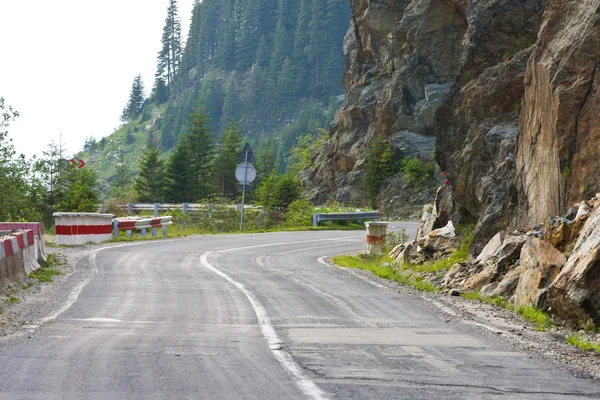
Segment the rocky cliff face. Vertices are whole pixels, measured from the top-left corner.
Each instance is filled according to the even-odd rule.
[[[600,189],[600,159],[597,155],[600,141],[599,90],[598,66],[600,61],[600,0],[379,0],[351,0],[355,19],[345,39],[346,71],[343,81],[347,91],[347,100],[330,131],[330,143],[315,159],[315,168],[304,173],[304,181],[313,200],[335,199],[346,203],[365,204],[365,195],[362,180],[362,169],[372,138],[379,132],[395,145],[401,157],[415,154],[426,156],[434,150],[437,162],[453,184],[456,206],[453,219],[457,222],[477,222],[473,252],[478,252],[495,233],[507,227],[529,227],[542,223],[548,216],[563,215],[574,202],[591,197]],[[403,175],[399,174],[385,182],[379,201],[384,210],[432,199],[433,191],[406,191]]]
[[[303,180],[313,201],[322,202],[332,199],[346,203],[361,205],[367,203],[362,181],[363,165],[374,136],[380,134],[394,145],[399,157],[419,156],[423,158],[431,157],[435,147],[434,126],[434,114],[456,79],[463,51],[461,42],[467,29],[464,1],[423,0],[419,1],[399,0],[372,1],[359,0],[352,1],[355,20],[345,37],[346,71],[343,81],[347,91],[347,101],[338,113],[330,131],[330,142],[314,161],[315,168],[304,173]],[[387,180],[384,184],[379,201],[380,206],[391,213],[406,203],[420,205],[433,199],[438,181],[423,191],[407,188],[402,173]]]

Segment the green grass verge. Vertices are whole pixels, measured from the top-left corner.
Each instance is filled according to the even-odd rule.
[[[593,343],[589,341],[582,335],[578,333],[573,333],[568,335],[565,339],[567,343],[580,348],[585,351],[593,350],[596,352],[600,353],[600,343]]]
[[[360,269],[370,271],[377,276],[388,280],[398,282],[405,285],[410,286],[422,291],[432,292],[436,292],[437,288],[425,280],[420,276],[409,273],[399,273],[391,266],[387,266],[381,265],[385,262],[392,262],[391,258],[386,256],[380,257],[364,257],[360,255],[356,256],[343,255],[333,257],[333,262],[338,265],[343,267]]]
[[[12,295],[8,296],[5,298],[6,303],[11,304],[18,303],[19,301],[19,300],[16,296]]]
[[[462,293],[461,296],[466,299],[478,301],[497,306],[509,309],[513,309],[513,308],[509,301],[499,296],[490,297],[484,296],[479,292],[470,292],[466,293]]]
[[[54,276],[63,275],[63,272],[57,270],[53,268],[64,264],[57,253],[49,253],[46,262],[37,270],[28,275],[28,276],[35,279],[39,282],[52,282]]]
[[[540,310],[530,306],[522,306],[517,309],[518,313],[527,321],[535,325],[537,331],[545,332],[550,328],[554,326],[554,322],[549,315]]]
[[[522,306],[515,311],[523,317],[523,319],[535,325],[537,331],[544,332],[555,325],[551,317],[547,314],[540,310],[530,306]],[[466,299],[478,301],[494,305],[508,309],[515,312],[513,305],[507,300],[500,296],[488,297],[483,295],[479,292],[469,292],[467,293],[462,293],[461,296]]]

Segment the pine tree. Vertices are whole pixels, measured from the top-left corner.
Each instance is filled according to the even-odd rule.
[[[231,121],[228,130],[223,132],[219,139],[214,166],[214,176],[218,183],[218,192],[224,197],[232,199],[236,198],[237,186],[237,181],[235,177],[235,169],[237,165],[236,161],[241,149],[242,139],[240,131],[236,123]]]
[[[296,82],[298,88],[301,89],[301,94],[307,93],[308,72],[306,49],[310,44],[310,34],[309,25],[311,20],[310,16],[311,8],[311,0],[301,0],[300,8],[294,38],[294,46],[292,56],[292,62],[295,68]]]
[[[123,111],[121,118],[123,122],[133,119],[140,115],[145,98],[144,91],[144,86],[140,73],[134,79],[131,90],[128,102]]]
[[[163,77],[156,77],[155,84],[153,90],[153,97],[155,102],[159,105],[167,101],[169,96],[169,91],[167,86]]]
[[[130,200],[132,189],[132,180],[131,169],[124,159],[122,151],[120,152],[114,177],[109,184],[109,188],[110,196],[122,201],[130,202]]]
[[[236,33],[238,29],[239,20],[236,17],[236,0],[222,0],[221,13],[219,17],[220,23],[218,26],[216,34],[217,46],[215,56],[216,65],[222,69],[227,71],[232,70],[234,66],[236,42]]]
[[[223,80],[216,71],[206,74],[201,88],[198,94],[198,98],[204,106],[204,112],[208,118],[209,121],[212,122],[211,127],[216,130],[220,130],[220,125],[224,100],[225,96],[223,84]]]
[[[141,202],[147,202],[152,203],[164,201],[165,180],[165,170],[164,162],[160,157],[160,151],[155,145],[149,144],[141,157],[137,176],[134,183],[134,188],[137,195],[137,200]]]
[[[169,0],[169,4],[162,37],[162,48],[158,55],[157,72],[156,76],[166,78],[167,86],[171,85],[179,68],[182,56],[181,37],[181,24],[178,15],[177,0]]]
[[[191,188],[191,184],[193,179],[190,161],[192,158],[191,150],[186,146],[182,140],[168,158],[166,173],[167,177],[166,182],[166,200],[169,202],[181,203],[186,202],[194,202],[198,199],[192,198],[193,194]]]
[[[244,71],[249,70],[255,60],[256,51],[260,38],[261,31],[259,27],[258,15],[259,1],[261,0],[248,0],[247,4],[245,5],[244,12],[239,31],[237,32],[236,39],[236,69],[239,71]]]
[[[257,171],[256,185],[258,186],[269,176],[277,171],[277,155],[275,141],[271,140],[263,134],[261,137],[260,146],[257,152],[257,163],[256,167]]]
[[[325,9],[322,0],[312,0],[312,16],[309,25],[309,44],[305,49],[308,56],[312,61],[313,69],[312,87],[316,89],[315,93],[318,97],[320,94],[320,86],[321,78],[320,74],[322,60],[328,51],[327,47],[331,40],[328,36],[325,24]]]
[[[96,212],[99,200],[99,195],[97,177],[96,172],[88,166],[82,169],[71,168],[64,174],[60,176],[58,202],[56,207],[56,211],[67,212]]]
[[[204,112],[202,103],[198,102],[196,108],[191,116],[187,133],[181,137],[174,151],[169,158],[167,169],[168,180],[167,189],[169,201],[184,202],[195,202],[208,196],[212,191],[213,184],[210,180],[210,167],[212,160],[213,145],[208,122],[208,118]]]
[[[238,122],[242,105],[239,95],[239,85],[236,72],[233,72],[230,77],[228,83],[225,88],[225,96],[223,102],[221,122],[220,126],[223,127],[227,126],[232,121]]]

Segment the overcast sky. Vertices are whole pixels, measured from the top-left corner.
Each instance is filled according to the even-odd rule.
[[[156,57],[161,45],[161,38],[169,0],[105,0],[96,2],[81,0],[0,0],[0,96],[22,115],[9,126],[9,136],[13,139],[17,152],[30,156],[41,153],[53,138],[58,144],[60,133],[68,154],[73,154],[82,149],[85,138],[91,136],[99,139],[112,133],[120,124],[119,117],[128,98],[134,77],[141,73],[148,94],[152,86],[156,69]],[[194,0],[179,0],[178,5],[183,35],[186,39]]]

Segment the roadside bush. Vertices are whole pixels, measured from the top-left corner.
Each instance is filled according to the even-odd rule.
[[[314,213],[314,206],[307,200],[302,198],[292,202],[288,207],[287,211],[285,214],[285,221],[284,226],[289,227],[295,227],[310,226],[312,223],[312,216]]]
[[[412,185],[419,186],[424,183],[432,177],[435,171],[435,165],[431,162],[425,161],[417,157],[411,157],[403,160],[402,164],[401,169],[406,175],[406,179],[407,183]]]

